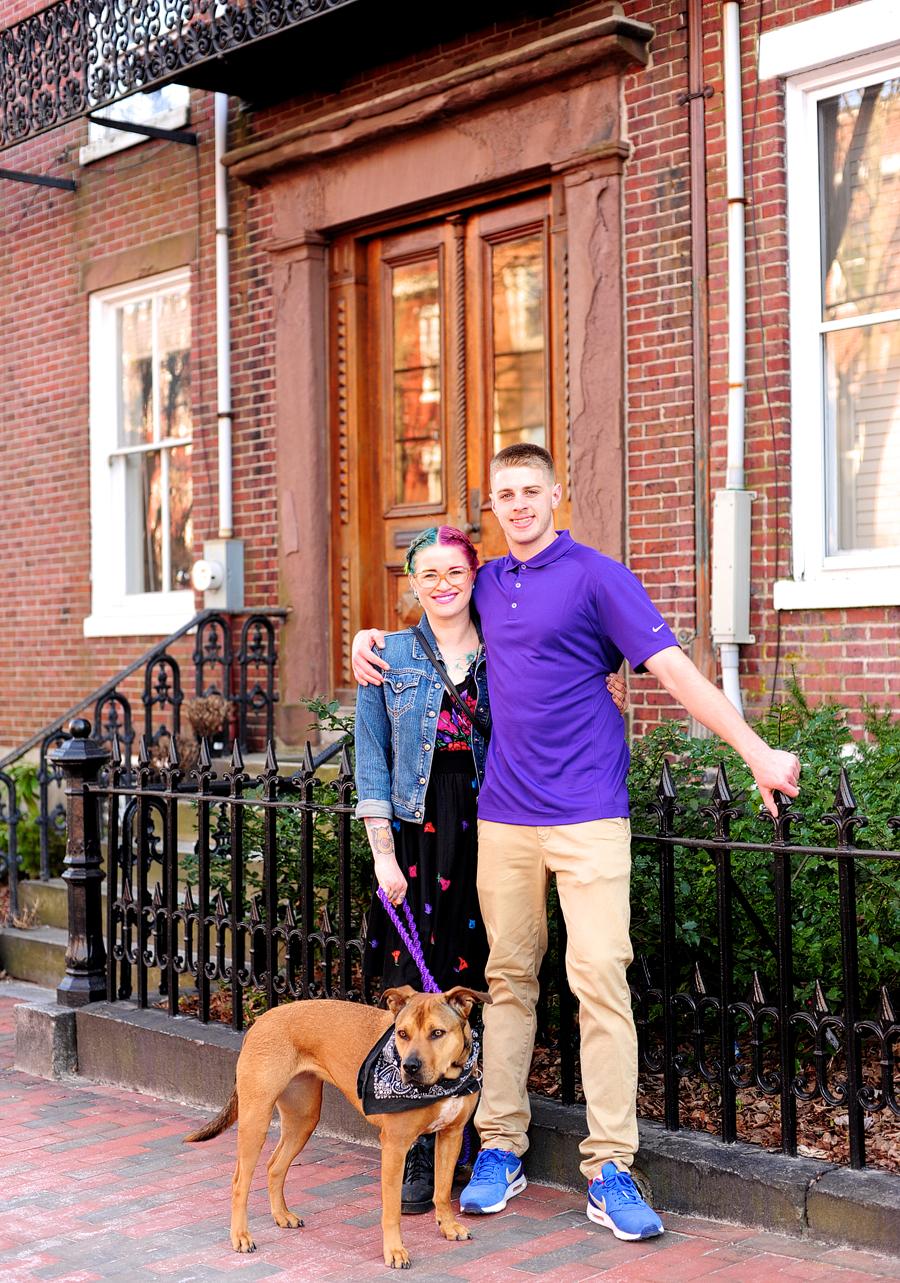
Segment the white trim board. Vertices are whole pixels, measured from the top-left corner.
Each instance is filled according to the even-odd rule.
[[[828,64],[875,52],[900,43],[900,0],[861,0],[841,9],[800,22],[792,23],[764,33],[758,42],[758,76],[761,81],[775,76],[786,77]]]

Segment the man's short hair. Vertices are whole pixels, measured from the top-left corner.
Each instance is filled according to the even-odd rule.
[[[513,467],[532,467],[541,469],[546,475],[551,488],[556,482],[555,464],[549,452],[537,444],[526,442],[516,442],[500,450],[493,458],[490,465],[491,482],[499,469]]]

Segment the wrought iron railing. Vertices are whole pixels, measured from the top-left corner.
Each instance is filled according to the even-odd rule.
[[[51,874],[51,836],[65,834],[66,816],[59,792],[64,776],[52,755],[71,737],[66,725],[79,714],[89,709],[92,715],[91,737],[101,746],[117,745],[126,779],[131,777],[133,744],[139,724],[148,751],[182,732],[182,705],[187,698],[221,694],[232,709],[212,743],[215,751],[228,754],[236,741],[245,753],[257,743],[260,747],[273,740],[277,674],[276,624],[287,612],[276,608],[247,615],[236,637],[233,618],[210,609],[201,612],[57,718],[0,759],[0,876],[8,878],[11,918],[19,913],[17,835],[22,816],[18,807],[16,780],[6,769],[37,748],[37,820],[40,836],[40,878],[47,881]],[[190,663],[193,673],[185,687],[180,660],[170,651],[181,638],[196,630]],[[140,694],[130,699],[123,687],[143,670]],[[142,714],[133,706],[139,698]]]
[[[372,886],[362,826],[352,818],[352,775],[347,746],[335,745],[315,762],[308,747],[303,767],[291,777],[281,776],[271,744],[263,773],[251,778],[236,747],[229,772],[215,778],[206,744],[189,779],[174,754],[155,772],[144,741],[135,771],[129,775],[115,734],[108,753],[86,738],[90,727],[83,721],[54,757],[67,776],[71,833],[83,840],[69,848],[71,929],[79,939],[95,940],[93,972],[75,950],[60,999],[75,1006],[99,996],[114,1001],[134,994],[140,1007],[151,1001],[150,973],[157,975],[163,1002],[173,1015],[187,992],[202,1024],[210,1020],[213,999],[227,998],[233,1028],[242,1029],[248,998],[267,1008],[284,1000],[326,997],[371,1002],[360,964],[365,945],[364,909]],[[659,870],[659,978],[640,963],[633,993],[642,1067],[664,1081],[666,1128],[680,1127],[679,1083],[690,1076],[714,1085],[721,1096],[721,1138],[736,1141],[736,1092],[749,1086],[780,1101],[783,1152],[797,1152],[797,1102],[819,1100],[848,1114],[851,1165],[865,1166],[865,1115],[887,1110],[900,1118],[896,1076],[900,1026],[885,987],[866,1011],[859,983],[856,878],[858,861],[900,862],[900,851],[855,847],[854,832],[864,824],[843,769],[833,812],[820,818],[836,831],[837,846],[821,847],[791,843],[791,826],[801,818],[778,793],[778,817],[760,816],[770,830],[766,842],[733,841],[728,830],[736,810],[722,766],[703,814],[711,823],[709,836],[681,837],[673,831],[680,805],[666,764],[651,806],[658,832],[634,836],[655,849]],[[843,1000],[830,1008],[818,983],[812,1004],[800,1001],[793,971],[792,866],[810,855],[837,864],[843,985]],[[686,990],[676,983],[683,952],[675,947],[675,882],[678,852],[702,850],[714,866],[716,890],[715,956],[694,961],[694,983]],[[771,932],[758,914],[750,929],[773,949],[746,996],[735,992],[735,905],[747,902],[738,886],[740,857],[762,853],[771,859],[775,911]],[[560,962],[565,956],[565,927],[560,919],[554,944],[555,974],[549,977],[564,1104],[575,1102],[578,1021]],[[108,878],[106,933],[110,952],[103,954],[100,890],[104,852]],[[319,762],[340,750],[338,778],[325,784],[315,777]],[[877,1080],[862,1077],[862,1048],[874,1045]],[[186,808],[193,818],[197,841],[179,846]],[[775,998],[767,1002],[759,975],[775,970]],[[704,982],[701,966],[717,981]]]
[[[58,0],[0,33],[0,150],[139,91],[146,91],[177,79],[179,71],[216,59],[252,42],[297,25],[348,2],[344,0]]]

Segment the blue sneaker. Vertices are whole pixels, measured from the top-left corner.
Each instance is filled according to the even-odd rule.
[[[497,1212],[503,1209],[511,1197],[523,1191],[527,1185],[521,1160],[511,1152],[498,1149],[481,1149],[478,1154],[471,1179],[460,1195],[460,1211],[466,1214],[484,1214]]]
[[[619,1240],[637,1240],[652,1237],[664,1233],[664,1228],[660,1219],[639,1194],[629,1173],[619,1171],[614,1162],[608,1162],[603,1165],[600,1176],[589,1181],[587,1216],[591,1221],[609,1228]]]

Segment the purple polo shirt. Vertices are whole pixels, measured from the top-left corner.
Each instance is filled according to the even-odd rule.
[[[619,668],[625,656],[633,668],[678,642],[635,575],[623,565],[575,541],[563,530],[550,545],[525,563],[509,555],[480,568],[473,593],[483,628],[493,726],[478,808],[479,818],[510,824],[553,825],[629,816],[626,780],[629,762],[623,719],[606,687],[606,674]]]

